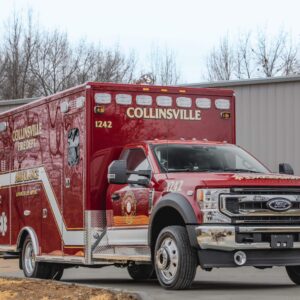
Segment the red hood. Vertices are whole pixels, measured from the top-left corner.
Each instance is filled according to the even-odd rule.
[[[300,177],[288,175],[280,174],[243,173],[169,173],[167,178],[171,179],[173,178],[177,180],[181,179],[185,182],[187,180],[189,181],[189,185],[193,185],[209,187],[224,187],[247,186],[269,186],[280,187],[295,186],[300,187]]]
[[[202,182],[207,186],[213,186],[220,187],[225,185],[230,187],[235,186],[300,186],[300,177],[293,176],[281,174],[277,174],[243,173],[232,174],[222,173],[220,174],[209,174]]]

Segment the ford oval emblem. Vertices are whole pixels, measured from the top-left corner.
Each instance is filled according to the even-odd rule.
[[[273,198],[267,202],[267,207],[272,210],[275,211],[285,211],[289,210],[292,206],[291,200],[290,202],[289,200],[282,198]]]

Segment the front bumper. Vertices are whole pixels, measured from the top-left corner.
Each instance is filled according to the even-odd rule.
[[[227,251],[242,250],[247,250],[272,249],[271,244],[269,241],[258,239],[258,242],[255,236],[264,234],[265,235],[279,235],[286,234],[299,235],[300,238],[300,226],[237,226],[211,225],[209,226],[198,226],[195,228],[197,241],[201,249],[206,249]],[[251,236],[254,236],[254,238],[241,242],[238,238],[243,234]],[[288,247],[286,244],[286,247],[294,249],[300,249],[300,241],[294,241],[292,247]],[[282,247],[277,247],[284,250],[285,246],[283,243]]]

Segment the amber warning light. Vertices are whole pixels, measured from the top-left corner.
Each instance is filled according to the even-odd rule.
[[[94,108],[94,112],[97,114],[101,114],[105,112],[105,107],[103,106],[95,106]]]
[[[230,119],[231,115],[230,112],[221,112],[221,118],[224,119]]]

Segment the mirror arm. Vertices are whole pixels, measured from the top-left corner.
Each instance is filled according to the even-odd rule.
[[[143,180],[135,180],[137,181],[132,180],[128,180],[128,184],[135,184],[147,187],[149,186],[149,182],[143,182]]]

